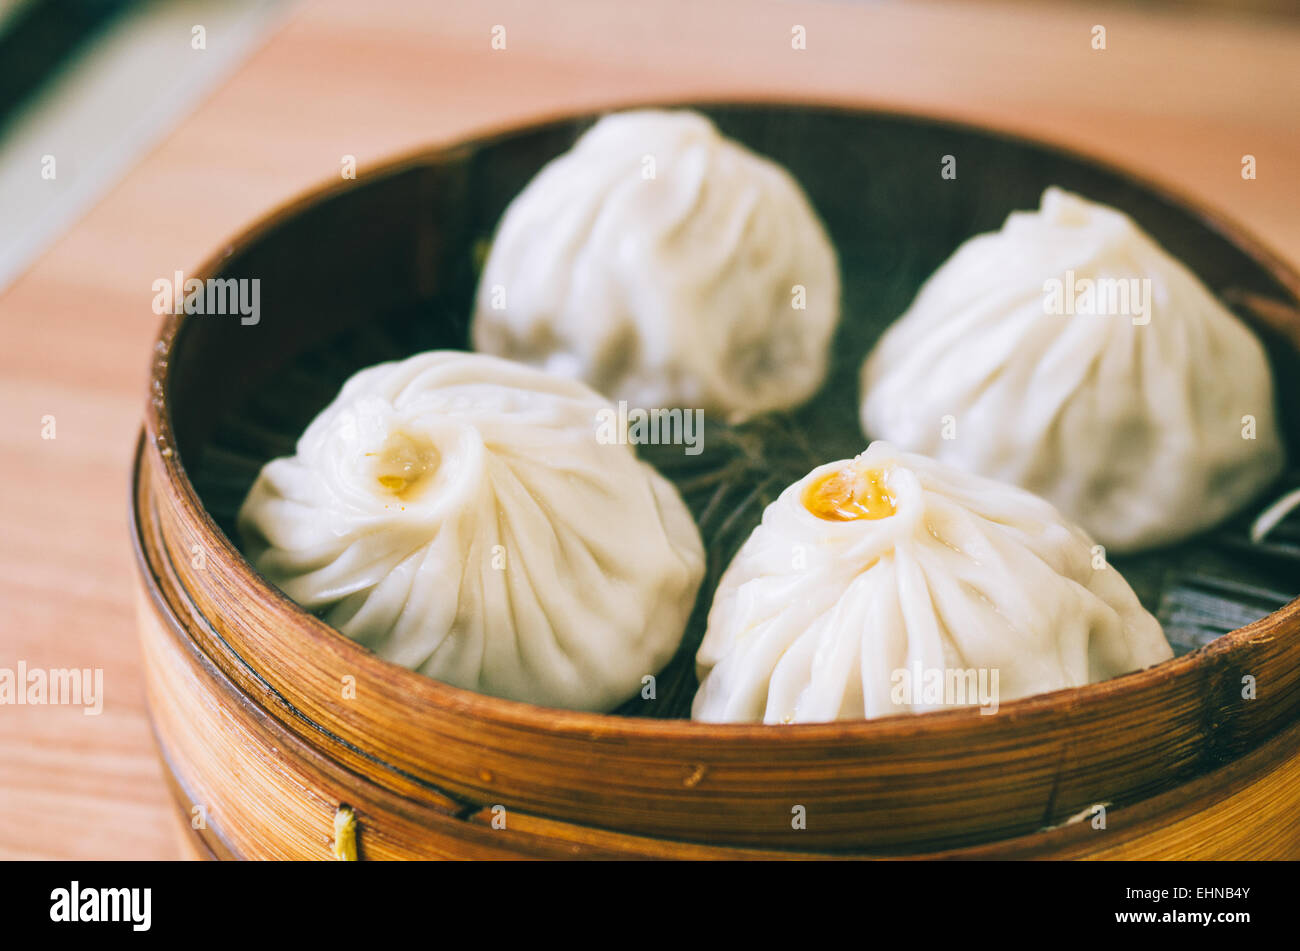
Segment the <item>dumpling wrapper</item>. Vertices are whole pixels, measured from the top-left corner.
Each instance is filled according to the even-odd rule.
[[[1116,569],[1098,560],[1091,539],[1043,500],[1016,487],[994,482],[876,442],[857,458],[822,465],[781,493],[728,567],[715,594],[696,664],[701,683],[692,707],[693,719],[720,722],[802,723],[865,718],[943,708],[955,701],[949,694],[927,698],[923,688],[934,670],[946,681],[952,673],[984,670],[998,702],[1098,681],[1164,661],[1174,656],[1161,628]],[[838,481],[841,490],[837,505],[848,517],[828,517],[815,501]],[[855,486],[855,497],[845,503],[843,486]],[[968,691],[966,704],[980,702]]]
[[[597,416],[609,403],[582,384],[489,356],[439,350],[361,370],[302,434],[295,455],[267,463],[239,512],[238,527],[252,563],[292,599],[388,660],[454,685],[501,697],[572,709],[607,711],[632,695],[675,654],[703,574],[704,558],[699,532],[675,488],[624,444],[605,444],[597,439]]]
[[[475,349],[531,364],[587,383],[609,397],[642,408],[692,407],[733,420],[802,404],[819,388],[826,374],[829,344],[839,315],[839,275],[834,249],[807,197],[786,169],[722,136],[706,117],[690,111],[637,110],[605,116],[567,152],[547,164],[509,206],[496,233],[480,279],[472,332]]]
[[[927,281],[910,307],[873,348],[861,371],[861,421],[866,434],[976,473],[1016,484],[1045,497],[1114,552],[1130,552],[1176,542],[1222,521],[1271,483],[1284,466],[1269,363],[1260,342],[1196,277],[1119,211],[1049,187],[1038,211],[1012,213],[1001,230],[969,239]],[[1149,311],[1141,314],[1142,284],[1130,284],[1126,309],[1122,285],[1094,283],[1090,306],[1083,281],[1149,280]]]

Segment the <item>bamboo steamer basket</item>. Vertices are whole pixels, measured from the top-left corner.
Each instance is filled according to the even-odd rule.
[[[1187,546],[1138,559],[1123,569],[1150,608],[1178,600],[1169,565],[1223,581],[1226,590],[1274,592],[1252,622],[1183,647],[1175,660],[1110,681],[1004,703],[994,717],[969,708],[876,720],[783,726],[701,724],[687,720],[697,629],[664,675],[666,715],[593,714],[547,709],[461,690],[387,663],[294,604],[255,572],[238,550],[231,516],[261,462],[284,451],[344,376],[366,364],[464,340],[482,245],[518,188],[595,119],[581,115],[403,157],[287,204],[237,238],[192,276],[258,277],[262,319],[245,327],[236,316],[168,316],[155,349],[146,414],[131,490],[132,531],[139,577],[139,621],[151,718],[189,849],[196,857],[225,859],[919,857],[982,858],[1300,858],[1300,605],[1282,583],[1246,585],[1239,576],[1300,579],[1289,545],[1245,547],[1239,521]],[[725,131],[790,165],[823,214],[840,251],[847,300],[837,373],[854,374],[862,353],[920,282],[965,236],[997,226],[1010,208],[1034,206],[1044,184],[1059,184],[1128,210],[1255,327],[1271,356],[1288,444],[1295,445],[1300,277],[1241,230],[1154,185],[1081,156],[972,127],[833,106],[751,103],[707,108]],[[856,387],[847,410],[829,409],[808,426],[824,461],[853,453]],[[723,532],[703,525],[712,563],[700,603],[705,610],[717,573],[762,511],[752,499]],[[957,154],[967,181],[945,193],[936,170],[943,154]],[[854,168],[873,169],[856,199],[844,200]],[[892,307],[861,317],[853,303],[880,296]]]

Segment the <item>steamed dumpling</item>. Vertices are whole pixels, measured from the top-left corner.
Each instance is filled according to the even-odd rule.
[[[691,516],[674,488],[627,446],[597,440],[597,415],[609,404],[583,384],[489,356],[439,350],[365,369],[353,376],[300,437],[296,454],[266,464],[239,513],[238,526],[253,564],[292,599],[388,660],[451,684],[501,697],[573,709],[609,710],[641,689],[641,677],[658,672],[678,648],[703,572],[703,546]]]
[[[808,200],[788,171],[721,135],[708,119],[694,112],[645,110],[605,116],[566,153],[549,163],[511,203],[498,229],[480,281],[473,328],[474,348],[583,380],[607,396],[642,408],[693,407],[734,419],[801,404],[818,389],[826,373],[829,342],[839,315],[839,279],[834,249]]]
[[[997,702],[1105,679],[1167,660],[1173,655],[1159,624],[1116,570],[1105,564],[1084,532],[1061,518],[1051,505],[1032,494],[875,442],[857,458],[822,465],[781,493],[726,570],[715,595],[696,663],[701,682],[691,715],[709,721],[817,722],[919,712],[961,701],[960,694],[929,695],[931,671],[946,682],[967,671],[984,672]],[[967,685],[966,701],[976,703],[973,687]]]
[[[876,345],[863,366],[861,417],[866,434],[981,474],[1014,483],[1045,497],[1115,551],[1132,551],[1177,541],[1224,519],[1271,482],[1283,466],[1269,363],[1260,342],[1198,279],[1119,211],[1049,187],[1037,212],[1013,212],[1001,231],[970,238],[930,277],[908,310]]]

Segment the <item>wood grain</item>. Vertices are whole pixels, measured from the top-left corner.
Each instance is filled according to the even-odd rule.
[[[148,310],[154,278],[193,267],[255,216],[308,185],[337,173],[344,153],[370,163],[386,154],[534,115],[650,97],[784,94],[929,111],[1041,135],[1131,165],[1229,212],[1292,261],[1300,260],[1300,72],[1300,31],[1290,22],[1245,22],[1214,16],[1066,7],[667,2],[639,5],[572,0],[559,4],[430,5],[397,1],[377,10],[332,0],[310,5],[0,298],[0,406],[0,664],[104,667],[107,703],[100,718],[65,708],[0,708],[0,857],[176,857],[169,797],[146,721],[140,652],[135,639],[125,513],[127,477],[157,318]],[[1108,28],[1109,49],[1093,53],[1087,31],[1098,17]],[[508,50],[491,52],[487,33],[494,22],[508,25]],[[808,27],[809,50],[789,50],[792,21]],[[1242,181],[1239,162],[1245,152],[1258,156],[1259,180]],[[56,415],[57,440],[41,440],[41,416]]]

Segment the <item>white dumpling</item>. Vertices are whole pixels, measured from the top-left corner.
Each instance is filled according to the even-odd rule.
[[[1221,521],[1271,482],[1283,467],[1269,363],[1259,340],[1193,275],[1120,212],[1049,187],[1037,212],[1013,212],[1001,230],[969,239],[927,281],[906,313],[884,334],[863,365],[861,419],[867,435],[1028,489],[1045,497],[1115,552],[1132,551],[1174,542]]]
[[[698,530],[675,488],[624,445],[597,439],[597,415],[609,404],[583,384],[489,356],[437,350],[357,372],[304,432],[293,455],[266,464],[239,513],[238,526],[253,564],[292,599],[386,659],[448,683],[501,697],[572,709],[609,710],[632,695],[671,658],[679,644],[703,574],[704,556]]]
[[[1173,657],[1161,628],[1116,569],[1103,563],[1085,532],[1062,519],[1051,505],[1032,494],[875,442],[857,458],[822,465],[781,493],[726,570],[715,595],[696,663],[701,682],[691,715],[705,721],[822,722],[937,709],[962,700],[961,693],[928,693],[929,682],[983,674],[994,708],[998,702],[1114,677]],[[990,706],[967,679],[965,701]]]
[[[735,420],[803,403],[820,387],[826,372],[829,342],[838,319],[840,290],[836,255],[822,225],[799,185],[785,169],[721,135],[708,119],[694,112],[643,110],[605,116],[567,152],[547,164],[509,206],[493,240],[479,284],[473,330],[474,348],[583,380],[607,396],[642,408],[695,407]]]

